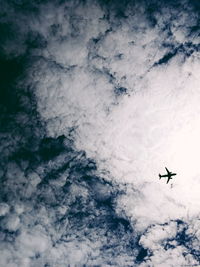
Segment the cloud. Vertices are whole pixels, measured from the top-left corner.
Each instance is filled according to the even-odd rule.
[[[140,242],[143,246],[151,251],[149,258],[146,256],[146,262],[141,264],[140,266],[146,266],[147,263],[151,266],[171,266],[169,265],[175,266],[176,264],[179,266],[198,266],[198,258],[194,249],[194,245],[192,251],[191,248],[193,246],[187,245],[191,242],[194,242],[196,238],[192,235],[188,234],[188,225],[180,221],[172,221],[161,225],[157,225],[153,226],[140,238]],[[191,222],[190,220],[190,224],[192,224],[196,221]]]
[[[199,87],[199,59],[198,10],[195,10],[195,3],[177,2],[176,6],[171,3],[131,3],[125,0],[123,4],[87,1],[45,2],[46,3],[20,1],[5,3],[2,9],[1,27],[5,27],[0,52],[1,67],[4,71],[2,83],[1,122],[2,157],[0,215],[2,266],[66,266],[66,262],[71,266],[133,266],[194,266],[198,264],[199,236],[198,228],[199,178],[198,162],[199,148]],[[158,173],[163,172],[165,166],[178,173],[171,186],[158,179]]]

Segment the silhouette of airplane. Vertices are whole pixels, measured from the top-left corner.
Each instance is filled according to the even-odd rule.
[[[175,173],[170,172],[165,166],[165,168],[167,172],[167,174],[163,175],[159,174],[159,179],[166,177],[168,177],[167,181],[167,185],[169,182],[171,178],[172,180],[172,176],[175,176],[177,174]]]

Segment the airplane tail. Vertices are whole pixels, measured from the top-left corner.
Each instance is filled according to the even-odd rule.
[[[159,179],[161,179],[161,174],[159,174]]]

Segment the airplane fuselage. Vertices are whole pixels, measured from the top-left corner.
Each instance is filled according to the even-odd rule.
[[[161,179],[162,177],[166,177],[171,178],[171,177],[176,175],[176,173],[171,173],[173,174],[160,175]]]

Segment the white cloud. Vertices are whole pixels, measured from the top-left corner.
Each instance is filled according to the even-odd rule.
[[[146,262],[143,263],[139,266],[194,266],[198,266],[198,263],[195,258],[185,246],[179,244],[180,239],[179,241],[176,237],[177,233],[179,233],[185,229],[176,223],[178,222],[173,221],[166,224],[160,225],[155,225],[148,229],[140,239],[140,244],[147,248],[151,251],[151,255],[146,258]],[[191,242],[193,239],[191,237]],[[196,246],[191,246],[194,248]]]
[[[19,227],[20,220],[19,217],[13,214],[14,215],[10,215],[6,217],[5,218],[2,222],[3,225],[5,229],[9,230],[10,231],[16,231]]]
[[[8,204],[6,203],[0,203],[0,216],[4,216],[5,215],[9,212],[9,208],[10,208]]]

